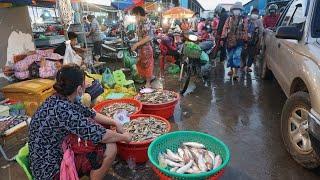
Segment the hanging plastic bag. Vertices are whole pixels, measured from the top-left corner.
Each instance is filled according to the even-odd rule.
[[[64,65],[69,64],[76,64],[80,66],[81,66],[82,62],[82,58],[72,49],[70,42],[70,40],[69,40],[65,42],[66,46],[65,54],[63,59],[63,63]]]
[[[62,145],[63,152],[64,152],[62,161],[60,167],[60,180],[79,180],[79,179],[75,163],[74,158],[74,152],[68,146],[70,145],[68,145],[65,140]]]
[[[108,68],[106,68],[102,76],[102,84],[106,87],[113,88],[115,84],[115,81],[110,69]]]
[[[202,64],[207,64],[205,63],[209,62],[209,58],[208,54],[203,51],[202,52],[200,58]]]

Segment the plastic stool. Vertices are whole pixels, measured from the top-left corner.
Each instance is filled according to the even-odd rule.
[[[29,180],[32,180],[33,179],[31,171],[29,165],[29,149],[28,144],[25,144],[19,151],[17,155],[16,154],[15,159],[20,166],[23,170],[27,176]]]

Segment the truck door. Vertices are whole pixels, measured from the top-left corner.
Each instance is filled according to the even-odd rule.
[[[303,58],[300,53],[298,53],[299,46],[303,46],[303,43],[296,40],[284,39],[277,39],[275,40],[277,50],[276,50],[278,58],[277,63],[280,71],[278,72],[280,84],[281,84],[283,89],[287,94],[289,91],[292,78],[295,77],[295,70],[299,69],[299,63]],[[310,0],[294,0],[290,6],[286,14],[281,23],[281,26],[296,26],[303,31],[307,13],[306,12],[307,2]]]

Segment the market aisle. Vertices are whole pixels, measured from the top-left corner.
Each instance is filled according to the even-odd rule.
[[[223,179],[227,180],[248,179],[306,179],[310,180],[315,179],[319,179],[320,173],[312,172],[305,169],[298,165],[290,156],[287,152],[282,142],[280,131],[280,119],[282,107],[286,98],[276,80],[268,81],[264,81],[260,79],[258,74],[259,70],[257,66],[252,74],[241,74],[239,82],[233,81],[227,74],[228,70],[220,62],[212,73],[211,84],[207,87],[197,87],[194,92],[184,98],[181,103],[181,113],[176,114],[175,124],[175,128],[183,130],[186,129],[206,132],[219,138],[225,142],[229,147],[231,152],[231,161],[225,172]]]
[[[242,75],[239,82],[234,82],[226,75],[227,71],[223,65],[219,63],[212,73],[211,81],[207,87],[196,85],[194,92],[183,98],[180,104],[177,108],[174,118],[171,120],[174,130],[193,130],[206,132],[215,136],[222,140],[229,146],[231,153],[231,161],[225,172],[222,180],[254,179],[306,179],[311,180],[319,179],[320,173],[308,171],[297,164],[286,151],[281,138],[279,125],[280,121],[281,110],[286,98],[276,81],[264,81],[260,80],[257,74],[258,68],[250,75]],[[153,174],[148,166],[137,166],[135,171],[130,170],[122,161],[113,165],[114,169],[112,174],[105,179],[147,179],[145,180],[157,179]],[[14,163],[10,168],[0,169],[0,179],[10,179],[9,174],[13,180],[23,179],[24,174]],[[170,89],[177,89],[177,77],[172,77],[167,80],[166,86]],[[6,164],[4,160],[0,158],[0,166]]]

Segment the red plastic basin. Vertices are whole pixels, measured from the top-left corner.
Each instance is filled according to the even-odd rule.
[[[158,104],[153,104],[145,103],[141,102],[142,106],[145,107],[156,108],[167,107],[173,104],[177,104],[177,103],[180,98],[180,97],[179,93],[174,92],[176,95],[176,99],[175,99],[172,101],[164,103]],[[135,95],[135,99],[139,101],[139,97],[140,95],[139,93],[136,97]],[[167,91],[169,90],[165,90],[163,91]]]
[[[104,107],[115,103],[129,103],[134,105],[138,108],[137,111],[130,115],[140,114],[139,113],[141,112],[142,106],[141,102],[137,100],[133,99],[125,98],[124,99],[120,99],[110,100],[103,101],[97,104],[93,107],[94,110],[100,113],[101,113]]]
[[[149,140],[138,142],[132,142],[128,143],[122,142],[117,142],[118,154],[120,158],[127,161],[129,159],[134,161],[137,163],[144,163],[148,161],[148,158],[147,151],[150,144],[153,140],[152,138],[151,140]],[[147,114],[139,114],[137,115],[133,115],[129,117],[131,118],[129,119],[134,120],[140,117],[153,117],[166,123],[167,125],[167,132],[170,132],[171,130],[171,124],[165,119],[161,117],[153,115]]]
[[[176,104],[172,104],[170,105],[169,105],[165,107],[147,107],[143,105],[142,109],[142,113],[145,114],[151,114],[162,117],[163,118],[168,119],[172,116],[173,116],[174,111],[175,107]]]

